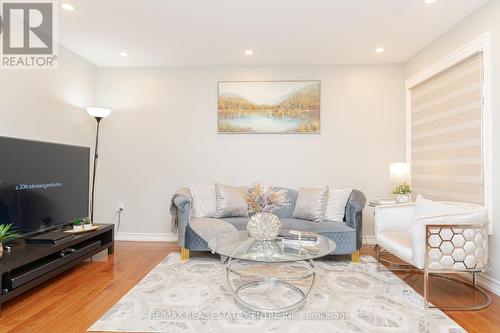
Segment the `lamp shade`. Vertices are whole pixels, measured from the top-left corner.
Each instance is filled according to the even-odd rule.
[[[110,115],[111,111],[112,110],[104,108],[98,107],[87,107],[87,112],[93,117],[100,118],[104,118]]]
[[[400,184],[404,182],[409,182],[410,180],[410,163],[398,162],[396,163],[390,163],[390,183],[395,184]]]

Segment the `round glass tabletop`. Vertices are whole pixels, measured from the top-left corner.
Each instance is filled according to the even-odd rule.
[[[320,235],[314,235],[318,237],[315,242],[295,241],[288,241],[279,236],[275,240],[269,241],[258,241],[250,237],[247,230],[243,230],[220,234],[216,236],[208,241],[209,248],[214,252],[223,256],[236,259],[263,262],[285,262],[306,260],[319,258],[327,255],[334,251],[336,247],[336,243],[330,239]],[[281,230],[280,235],[288,233],[288,230]]]

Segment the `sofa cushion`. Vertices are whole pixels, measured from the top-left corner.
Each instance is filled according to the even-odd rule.
[[[198,218],[209,217],[214,217],[216,210],[216,198],[215,185],[194,184],[190,184],[189,189],[191,196],[193,200],[192,205],[194,216]]]
[[[311,221],[299,219],[281,219],[283,225],[282,226],[283,229],[293,229],[301,231],[313,232],[319,234],[328,233],[349,232],[355,232],[355,230],[347,225],[343,222],[339,222],[319,223]]]
[[[235,231],[238,230],[232,224],[220,219],[210,218],[193,218],[190,222],[190,226],[193,231],[199,236],[203,239],[207,241],[211,239],[217,235],[223,233]]]
[[[298,196],[295,207],[293,215],[294,218],[308,220],[318,222],[320,223],[324,221],[325,213],[326,206],[328,198],[328,186],[317,188],[303,188],[299,189]]]
[[[280,219],[283,229],[293,229],[301,231],[306,231],[318,233],[345,232],[355,232],[355,230],[342,222],[332,222],[320,224],[315,222],[299,219]],[[247,225],[249,219],[247,218],[237,217],[239,218],[223,218],[222,220],[231,224],[238,230],[242,230],[246,229]]]
[[[331,187],[329,187],[328,199],[325,212],[325,221],[335,221],[340,222],[344,220],[345,212],[347,203],[352,192],[351,188],[338,189]]]
[[[248,188],[244,187],[238,187],[222,185],[217,183],[215,184],[216,200],[216,211],[214,216],[215,218],[232,217],[248,217],[248,206],[245,199],[245,196],[248,192]]]
[[[244,230],[248,227],[247,226],[249,219],[248,217],[230,217],[226,218],[222,218],[220,219],[231,224],[238,230]]]
[[[290,204],[289,206],[284,207],[277,209],[273,212],[276,215],[280,218],[293,218],[293,214],[298,194],[298,191],[291,189],[284,188],[278,187],[272,187],[279,190],[286,190],[286,192],[287,198]]]

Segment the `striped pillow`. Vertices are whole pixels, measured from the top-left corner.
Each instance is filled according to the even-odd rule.
[[[342,189],[336,189],[330,186],[329,190],[329,194],[326,208],[325,213],[325,221],[329,221],[342,222],[344,218],[347,203],[353,189],[348,188]]]

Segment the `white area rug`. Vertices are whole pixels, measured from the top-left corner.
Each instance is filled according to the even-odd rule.
[[[231,293],[227,288],[225,278],[225,266],[216,258],[195,258],[182,262],[178,253],[169,255],[89,329],[89,331],[133,332],[211,332],[216,333],[281,332],[294,333],[317,332],[341,333],[350,332],[392,332],[451,333],[466,332],[461,327],[439,310],[425,310],[422,297],[409,286],[392,273],[378,271],[376,261],[371,257],[363,256],[360,264],[329,259],[315,261],[317,272],[316,284],[309,297],[306,305],[292,317],[284,318],[258,318],[244,313],[235,304]]]

